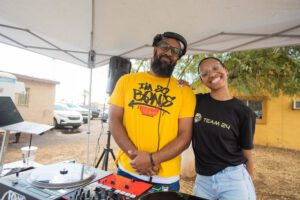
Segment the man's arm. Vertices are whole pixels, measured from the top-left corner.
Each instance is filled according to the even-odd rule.
[[[114,139],[120,148],[132,159],[134,158],[134,155],[130,154],[128,154],[128,150],[135,151],[138,149],[134,145],[129,138],[127,133],[123,125],[123,120],[124,108],[114,105],[111,104],[109,108],[109,128]]]
[[[243,154],[247,159],[246,168],[252,179],[254,178],[254,161],[252,153],[252,150],[248,150],[242,149]]]
[[[152,155],[153,160],[155,165],[159,165],[160,163],[171,159],[177,156],[189,147],[192,135],[192,128],[193,118],[191,117],[189,118],[183,118],[179,119],[178,124],[178,134],[177,138],[172,141],[163,148],[157,152]],[[136,155],[136,156],[131,162],[132,167],[139,171],[144,171],[141,169],[147,169],[152,166],[151,165],[149,154],[145,152],[140,152],[134,155]]]
[[[156,165],[161,163],[162,162],[169,160],[177,156],[183,152],[183,151],[189,147],[191,140],[192,134],[192,130],[193,118],[191,117],[189,118],[182,118],[178,120],[178,135],[176,139],[171,142],[159,151],[153,154],[153,160]]]

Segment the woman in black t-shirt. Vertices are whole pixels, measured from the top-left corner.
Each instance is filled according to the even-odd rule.
[[[252,151],[256,117],[253,111],[237,99],[231,96],[228,87],[228,72],[223,63],[219,59],[212,57],[201,60],[198,66],[198,71],[201,79],[205,86],[209,87],[211,92],[207,94],[197,94],[197,103],[195,111],[192,142],[196,160],[196,170],[197,174],[193,194],[200,197],[208,199],[226,199],[231,200],[256,199],[255,192],[251,177],[253,177],[253,164]]]

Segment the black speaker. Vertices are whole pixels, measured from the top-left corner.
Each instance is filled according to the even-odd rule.
[[[130,73],[131,67],[131,62],[127,59],[118,56],[114,56],[110,58],[109,67],[108,79],[107,86],[106,90],[107,94],[111,95],[119,78],[124,75]]]

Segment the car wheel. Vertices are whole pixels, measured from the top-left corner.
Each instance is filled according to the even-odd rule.
[[[56,119],[55,120],[55,117],[53,121],[54,125],[55,128],[59,128],[62,127],[58,124]]]
[[[79,125],[75,126],[72,127],[75,129],[77,129],[81,126]]]

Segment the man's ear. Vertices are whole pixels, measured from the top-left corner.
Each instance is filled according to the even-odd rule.
[[[157,51],[157,48],[159,47],[155,46],[153,48],[153,55],[155,55]]]

